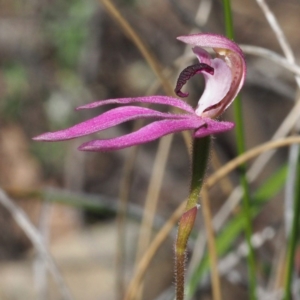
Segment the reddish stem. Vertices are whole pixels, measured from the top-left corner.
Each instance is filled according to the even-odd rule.
[[[184,300],[184,287],[185,271],[186,249],[188,239],[193,227],[197,213],[198,207],[194,205],[194,207],[185,212],[182,216],[179,224],[175,250],[175,263],[176,285],[176,300]]]

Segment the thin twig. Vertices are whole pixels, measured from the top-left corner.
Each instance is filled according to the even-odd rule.
[[[9,211],[16,222],[24,232],[31,241],[36,250],[41,254],[46,262],[48,267],[54,278],[58,286],[60,291],[63,298],[64,299],[72,300],[73,298],[69,290],[52,257],[45,246],[43,239],[37,230],[31,222],[23,210],[14,203],[5,193],[1,188],[0,191],[0,203]]]
[[[139,147],[135,146],[130,149],[126,160],[123,169],[123,174],[122,179],[120,184],[120,188],[118,205],[117,216],[117,237],[116,260],[116,279],[117,299],[121,300],[123,298],[125,287],[124,289],[125,261],[124,263],[126,255],[125,251],[126,231],[126,222],[125,222],[128,209],[128,205],[130,192],[130,188],[132,184],[133,176],[133,170],[136,157]],[[139,127],[139,120],[135,123],[134,127]]]
[[[233,186],[232,182],[229,177],[224,177],[220,182],[220,187],[224,195],[228,195],[233,189]],[[222,164],[218,156],[216,149],[212,149],[211,153],[211,157],[212,165],[214,171],[218,170],[222,165]]]
[[[152,259],[157,251],[168,236],[170,232],[173,228],[175,224],[179,219],[184,211],[186,204],[186,200],[180,204],[180,205],[168,220],[155,237],[149,246],[141,259],[129,284],[127,292],[125,296],[124,300],[129,300],[134,299],[136,293],[144,275]]]
[[[46,300],[47,298],[48,283],[47,280],[47,265],[42,254],[38,252],[35,259],[34,264],[35,282],[38,296],[36,297],[41,300]],[[45,245],[45,247],[48,247],[49,234],[50,226],[49,221],[51,216],[51,212],[52,204],[48,202],[44,201],[41,208],[39,219],[39,224],[38,228]]]
[[[137,263],[140,258],[149,244],[152,228],[154,218],[158,200],[161,188],[166,164],[171,144],[169,137],[171,136],[168,136],[162,140],[163,142],[159,144],[153,167],[152,176],[149,184],[144,208],[144,213],[140,230],[140,234],[138,244],[137,259]]]
[[[211,276],[213,296],[213,300],[220,300],[222,299],[220,279],[219,275],[218,266],[218,256],[217,252],[215,236],[213,227],[212,222],[212,216],[210,208],[210,203],[207,189],[203,186],[201,193],[202,212],[204,220],[208,244],[209,257],[211,266]]]
[[[294,102],[295,100],[295,88],[289,84],[289,83],[282,80],[282,79],[278,77],[274,77],[270,78],[270,73],[271,73],[269,69],[267,69],[268,74],[266,77],[263,70],[255,70],[255,67],[251,66],[247,68],[247,80],[248,86],[252,86],[252,85],[260,87],[269,92],[271,92],[275,93],[283,99],[286,100],[290,100]]]
[[[288,61],[293,62],[294,60],[294,56],[291,48],[275,16],[270,9],[266,3],[265,0],[256,0],[258,4],[262,10],[265,15],[265,16],[277,39]]]
[[[167,95],[174,95],[174,91],[172,86],[166,78],[163,73],[159,63],[149,49],[145,45],[141,39],[135,31],[127,21],[120,13],[113,3],[109,0],[99,0],[104,6],[110,14],[117,22],[128,37],[132,40],[147,62],[155,74],[160,80],[163,87]]]
[[[167,160],[173,138],[173,135],[169,135],[160,140],[153,167],[151,179],[148,188],[145,201],[144,212],[141,225],[138,243],[138,247],[136,259],[136,267],[139,263],[140,259],[147,248],[149,244],[151,236],[154,218],[160,193]],[[139,291],[142,293],[142,290]]]
[[[201,1],[200,1],[197,12],[195,16],[195,23],[200,27],[204,26],[207,22],[210,16],[210,15],[212,8],[213,1],[211,0],[203,0]]]
[[[269,60],[275,63],[296,75],[300,76],[300,66],[295,63],[297,62],[291,62],[284,57],[280,55],[273,51],[266,48],[250,45],[239,45],[245,54],[247,54],[259,56]]]
[[[240,260],[246,256],[249,250],[247,245],[244,241],[238,245],[234,251],[227,255],[221,260],[220,261],[218,266],[220,274],[222,275],[226,275],[227,274],[238,264]],[[251,241],[253,245],[254,248],[260,248],[265,242],[270,240],[274,238],[276,234],[275,228],[268,226],[262,230],[253,234],[251,237]]]
[[[116,212],[118,208],[118,202],[116,198],[95,194],[90,194],[75,192],[71,192],[67,190],[60,189],[54,188],[48,188],[39,190],[35,190],[29,189],[30,190],[5,187],[5,191],[10,195],[19,198],[30,198],[34,197],[40,200],[56,203],[59,203],[92,211],[104,211]],[[133,204],[129,202],[128,209],[128,217],[140,221],[143,213],[143,209],[138,205]],[[162,228],[161,227],[166,220],[158,215],[155,216],[154,229]]]

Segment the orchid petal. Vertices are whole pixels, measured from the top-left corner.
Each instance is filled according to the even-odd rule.
[[[131,146],[143,144],[157,139],[168,134],[192,129],[196,129],[204,125],[203,119],[195,117],[185,118],[187,119],[175,120],[162,120],[154,122],[132,133],[115,138],[106,140],[96,140],[85,143],[80,146],[78,150],[89,151],[101,151],[116,150],[126,148]]]
[[[230,68],[227,65],[222,59],[216,58],[211,61],[211,65],[214,69],[214,75],[207,73],[203,73],[205,80],[205,89],[199,101],[195,112],[198,116],[209,117],[213,117],[217,115],[219,110],[224,109],[221,104],[218,106],[227,94],[231,86],[232,80],[232,76]]]
[[[201,138],[209,135],[214,134],[225,132],[230,130],[235,127],[234,123],[230,122],[217,121],[209,118],[205,118],[201,119],[205,122],[205,126],[201,126],[200,128],[195,131],[194,136],[196,138]]]
[[[55,141],[66,140],[86,135],[109,128],[130,120],[133,120],[141,118],[148,118],[181,119],[186,119],[191,115],[182,114],[178,114],[164,113],[154,110],[146,108],[134,106],[127,106],[125,107],[119,107],[108,111],[96,117],[92,118],[88,120],[66,129],[54,132],[45,133],[34,138],[34,140],[45,141]]]
[[[186,111],[190,113],[194,113],[194,111],[192,107],[185,102],[177,98],[165,96],[148,96],[144,97],[126,98],[122,98],[103,100],[97,101],[89,104],[78,107],[77,110],[84,109],[89,109],[105,105],[112,104],[123,104],[136,103],[138,102],[143,103],[147,103],[160,104],[167,105],[179,108]]]
[[[225,53],[221,51],[218,51],[219,55],[223,56],[230,62],[232,74],[232,81],[230,89],[228,93],[224,99],[222,100],[224,103],[224,110],[228,108],[231,104],[237,95],[244,84],[246,76],[246,64],[243,56],[239,56],[235,54],[237,53],[231,52],[227,52]]]
[[[200,47],[197,46],[192,49],[195,55],[197,56],[200,63],[204,63],[208,65],[211,65],[211,57],[209,53],[207,51]]]

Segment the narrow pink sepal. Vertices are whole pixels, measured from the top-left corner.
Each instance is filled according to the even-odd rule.
[[[196,129],[203,125],[204,121],[200,118],[194,117],[184,119],[176,120],[164,120],[156,121],[132,133],[126,135],[111,139],[103,140],[96,140],[85,143],[80,146],[78,150],[89,151],[101,151],[116,150],[121,149],[132,146],[146,143],[157,139],[168,134],[169,134],[186,130]]]
[[[218,121],[208,118],[203,118],[203,122],[204,121],[206,125],[202,127],[195,131],[194,136],[196,138],[202,138],[202,137],[214,134],[216,134],[228,131],[234,128],[235,124],[231,122]]]
[[[148,118],[181,119],[185,119],[191,116],[186,114],[181,114],[163,113],[152,109],[135,106],[127,106],[125,107],[119,107],[110,110],[98,116],[78,124],[66,129],[54,132],[45,133],[32,139],[42,141],[54,141],[67,140],[97,132],[115,126],[124,122],[141,118]]]
[[[77,110],[86,109],[90,109],[105,105],[112,104],[118,104],[141,103],[149,103],[167,105],[173,106],[181,109],[186,111],[190,113],[194,113],[194,111],[192,107],[185,102],[177,98],[165,96],[146,96],[146,97],[124,98],[120,98],[104,100],[97,101],[89,104],[78,107]]]

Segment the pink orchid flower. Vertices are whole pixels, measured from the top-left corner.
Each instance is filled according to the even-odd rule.
[[[195,74],[203,74],[205,81],[205,89],[195,110],[181,99],[165,96],[148,96],[144,97],[111,99],[94,102],[77,108],[78,109],[89,109],[110,104],[117,104],[146,103],[161,104],[181,109],[184,113],[166,113],[151,109],[137,106],[121,106],[110,110],[98,116],[63,130],[45,133],[33,139],[39,141],[58,141],[71,139],[91,134],[117,125],[127,121],[144,118],[150,118],[156,120],[134,132],[115,138],[103,140],[92,140],[81,145],[78,149],[86,151],[95,151],[116,150],[153,141],[165,135],[186,130],[194,130],[193,138],[199,138],[209,135],[227,131],[233,128],[235,124],[216,120],[232,102],[240,90],[245,80],[246,68],[244,57],[240,48],[233,42],[222,36],[213,34],[194,34],[192,35],[178,37],[178,40],[193,46],[193,50],[200,63],[188,67],[181,72],[175,90],[176,94],[180,97],[185,97],[189,94],[181,91],[182,86]],[[212,58],[204,48],[213,48],[216,54],[216,58]]]

